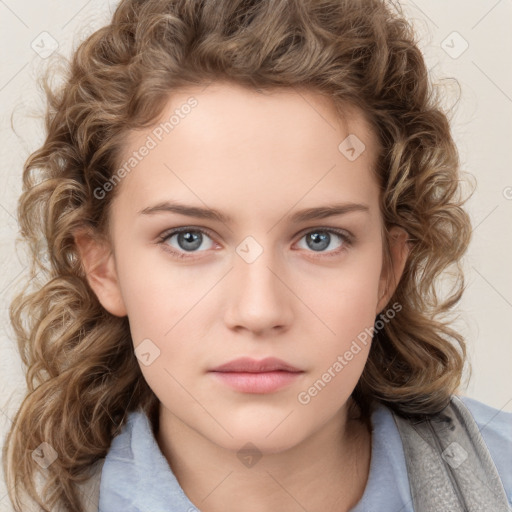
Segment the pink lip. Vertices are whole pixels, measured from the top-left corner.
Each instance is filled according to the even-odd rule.
[[[248,358],[240,358],[217,367],[211,371],[216,377],[229,386],[239,391],[247,393],[269,393],[284,387],[292,382],[304,372],[276,358],[267,358],[259,361]]]

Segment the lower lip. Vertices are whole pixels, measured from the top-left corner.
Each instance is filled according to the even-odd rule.
[[[239,391],[247,393],[271,393],[288,385],[297,379],[303,372],[272,371],[270,372],[252,373],[246,372],[211,372],[215,375],[227,385]]]

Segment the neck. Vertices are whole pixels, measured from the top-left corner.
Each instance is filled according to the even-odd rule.
[[[345,407],[319,430],[306,438],[299,444],[287,450],[261,454],[261,458],[245,459],[237,453],[219,446],[189,427],[161,406],[159,416],[158,443],[180,485],[193,504],[203,512],[234,512],[242,509],[248,512],[266,512],[278,509],[288,512],[321,509],[327,512],[348,511],[357,504],[364,492],[369,472],[371,451],[371,433],[366,423],[356,419],[348,419]],[[243,507],[239,498],[243,496]]]

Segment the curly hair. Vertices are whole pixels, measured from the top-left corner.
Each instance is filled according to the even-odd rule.
[[[29,156],[23,167],[23,190],[17,207],[21,236],[29,247],[31,262],[26,284],[10,304],[10,318],[26,373],[28,391],[16,414],[3,449],[4,467],[11,500],[20,512],[19,496],[22,489],[46,511],[58,502],[71,510],[83,511],[75,484],[88,478],[87,469],[107,453],[113,438],[121,431],[129,412],[140,408],[154,420],[159,402],[145,381],[133,351],[128,319],[111,315],[102,307],[88,283],[73,236],[77,228],[89,227],[100,238],[108,233],[109,210],[115,190],[100,200],[93,193],[115,173],[129,131],[150,126],[157,119],[171,92],[182,86],[226,80],[254,89],[305,88],[327,96],[342,116],[342,105],[352,105],[365,114],[381,145],[374,174],[381,188],[380,205],[386,229],[395,224],[404,228],[409,236],[410,251],[402,277],[391,299],[401,305],[400,313],[375,333],[365,368],[352,395],[367,420],[372,404],[379,401],[405,417],[440,412],[461,383],[466,357],[465,341],[447,319],[465,289],[461,261],[471,238],[471,225],[460,190],[460,165],[447,114],[442,108],[438,87],[431,82],[413,29],[398,6],[382,0],[208,0],[122,0],[109,24],[90,35],[74,52],[64,81],[57,87],[49,86],[49,69],[41,82],[48,101],[45,117],[46,138],[42,146]],[[48,483],[40,494],[34,486],[36,467],[29,453],[45,441],[57,451],[59,458],[44,471]],[[443,294],[439,293],[440,278],[449,270],[455,284]],[[389,239],[383,242],[389,259]]]

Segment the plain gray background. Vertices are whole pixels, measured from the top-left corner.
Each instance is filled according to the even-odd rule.
[[[464,262],[468,288],[459,307],[460,317],[455,326],[466,335],[474,375],[463,393],[499,409],[512,411],[512,338],[509,320],[512,316],[512,279],[511,264],[512,242],[512,151],[512,0],[417,0],[401,2],[408,16],[414,23],[420,37],[420,44],[435,82],[447,77],[455,77],[461,87],[461,97],[456,107],[452,123],[464,171],[472,174],[477,180],[477,190],[467,205],[473,222],[473,241]],[[67,57],[83,38],[106,23],[117,2],[102,0],[79,1],[57,0],[0,0],[0,129],[1,133],[0,242],[0,398],[0,432],[3,440],[24,390],[24,379],[8,321],[7,307],[27,268],[23,250],[15,251],[15,240],[17,236],[16,205],[21,189],[21,172],[24,161],[43,141],[42,109],[43,98],[36,88],[36,76],[46,64],[48,55],[54,50]],[[459,93],[457,85],[449,81],[445,93],[447,106],[453,105]],[[0,511],[11,511],[2,477],[0,484]],[[15,132],[11,129],[10,118],[13,111]]]

